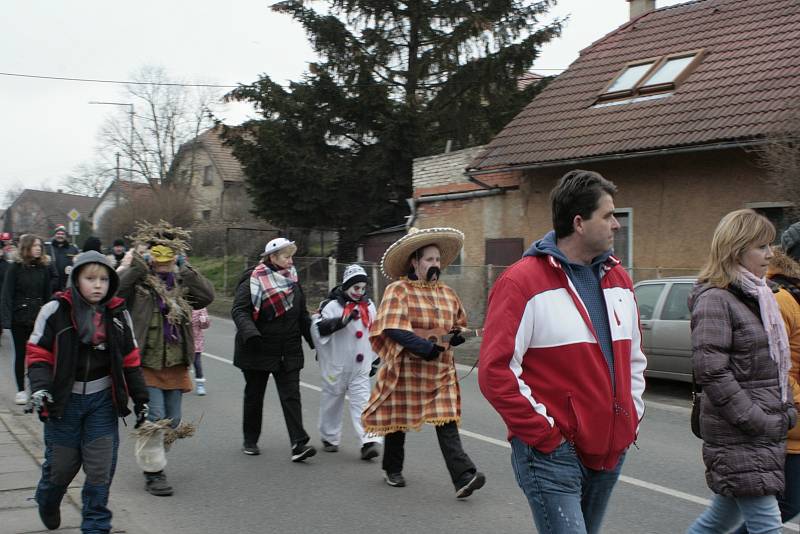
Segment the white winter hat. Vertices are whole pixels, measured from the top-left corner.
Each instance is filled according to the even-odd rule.
[[[288,247],[293,247],[296,252],[295,242],[282,237],[281,237],[270,240],[266,245],[262,256],[265,256],[276,253]]]
[[[359,265],[353,263],[346,268],[343,275],[342,286],[345,289],[359,282],[368,282],[367,272]]]

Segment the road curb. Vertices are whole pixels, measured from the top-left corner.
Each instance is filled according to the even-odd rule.
[[[44,458],[44,446],[39,428],[40,423],[36,417],[30,414],[21,414],[17,412],[16,407],[12,410],[0,403],[0,424],[6,428],[20,446],[41,468]],[[133,521],[125,518],[130,515],[128,510],[111,508],[114,515],[112,530],[114,534],[142,534],[146,531],[133,527]],[[68,506],[72,506],[79,517],[82,515],[81,494],[84,478],[82,469],[70,485],[64,500]],[[31,481],[32,495],[38,482],[38,478]]]

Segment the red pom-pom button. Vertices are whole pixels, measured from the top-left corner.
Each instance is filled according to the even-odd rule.
[[[361,339],[363,336],[364,335],[362,331],[361,332],[360,330],[355,333],[356,338]]]
[[[356,355],[356,361],[360,363],[361,362],[363,361],[364,357],[364,355],[360,353]]]

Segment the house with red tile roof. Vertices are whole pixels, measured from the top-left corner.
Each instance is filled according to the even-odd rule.
[[[614,250],[636,279],[695,273],[707,257],[712,232],[724,213],[749,206],[769,216],[779,227],[788,224],[786,209],[798,200],[784,197],[766,182],[758,151],[768,140],[784,131],[800,100],[800,2],[790,0],[697,0],[655,10],[653,1],[632,0],[632,19],[582,51],[578,59],[551,83],[466,165],[466,169],[433,182],[414,179],[413,216],[416,227],[457,226],[467,233],[464,255],[466,263],[492,263],[514,257],[551,228],[549,192],[561,175],[574,168],[594,170],[616,183],[619,189],[615,202],[622,226]]]

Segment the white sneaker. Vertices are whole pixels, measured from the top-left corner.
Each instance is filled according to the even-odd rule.
[[[28,395],[26,391],[20,391],[16,393],[15,398],[15,404],[18,405],[23,405],[27,404],[28,400]]]
[[[205,379],[196,379],[196,393],[198,396],[202,396],[206,395]]]

